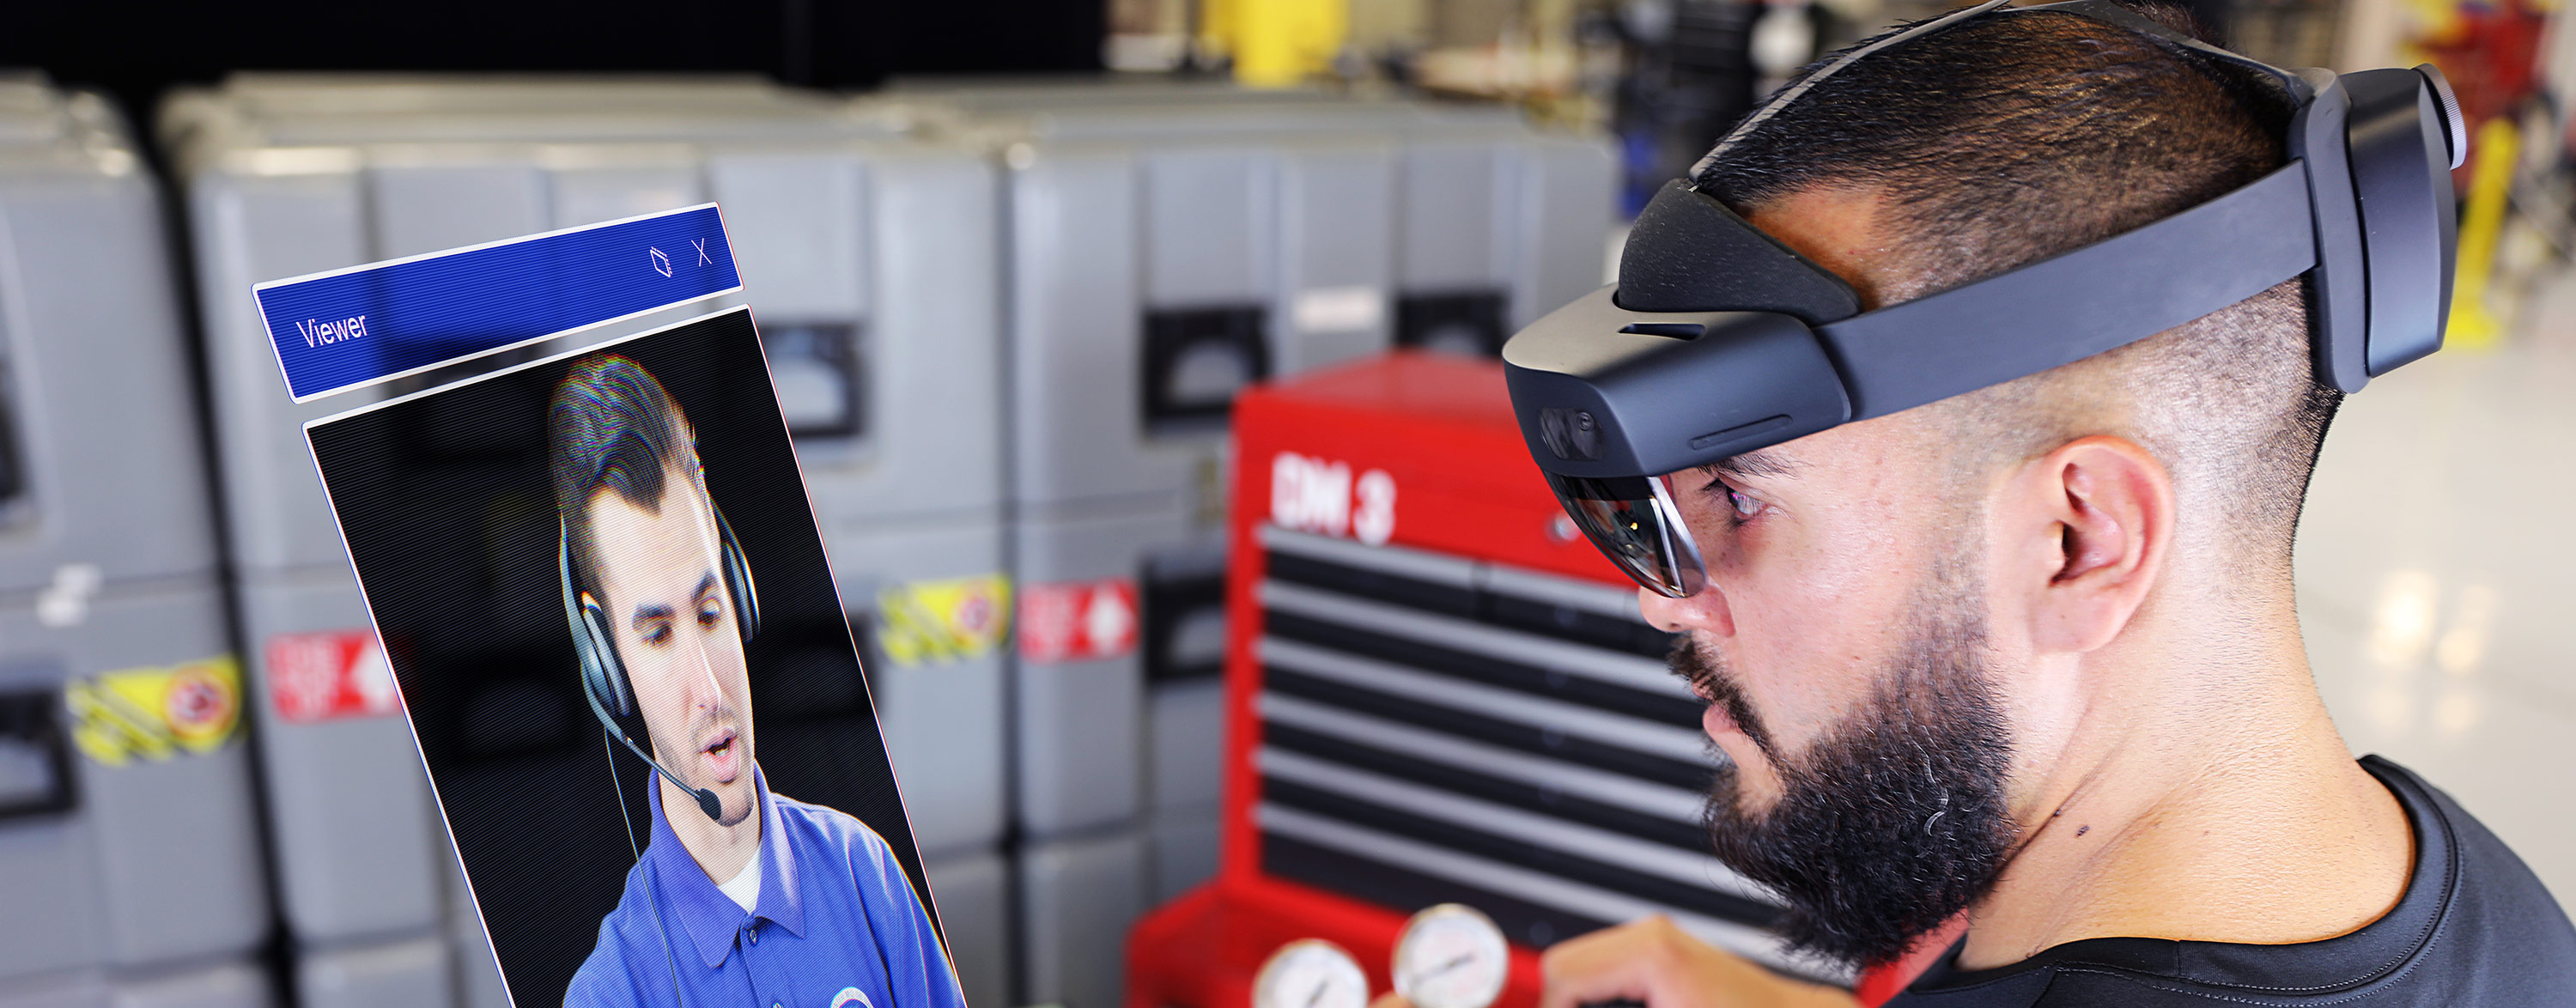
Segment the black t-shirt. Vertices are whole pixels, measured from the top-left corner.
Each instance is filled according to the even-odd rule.
[[[2497,1006],[2576,1006],[2576,928],[2548,891],[2514,853],[2445,794],[2393,763],[2372,755],[2359,762],[2393,792],[2406,810],[2415,838],[2415,864],[2401,900],[2382,918],[2348,935],[2302,944],[2256,945],[2136,938],[2089,939],[2056,946],[2017,964],[1978,972],[1954,969],[1957,948],[1883,1008],[2152,1008],[2235,1005],[2361,1008],[2493,1008]]]

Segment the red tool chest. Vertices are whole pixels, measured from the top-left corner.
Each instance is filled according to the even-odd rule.
[[[1669,638],[1638,618],[1633,588],[1564,519],[1521,443],[1498,362],[1401,351],[1248,392],[1235,404],[1235,472],[1228,572],[1227,743],[1222,863],[1217,880],[1154,911],[1130,935],[1128,1008],[1247,1008],[1253,975],[1270,952],[1291,939],[1321,936],[1351,950],[1383,993],[1393,941],[1410,913],[1437,902],[1468,902],[1494,917],[1514,943],[1514,968],[1500,1005],[1527,1008],[1538,995],[1537,948],[1648,913],[1663,913],[1710,941],[1811,976],[1831,974],[1787,957],[1762,926],[1776,907],[1706,853],[1699,806],[1714,760],[1699,729],[1700,704],[1662,665]]]

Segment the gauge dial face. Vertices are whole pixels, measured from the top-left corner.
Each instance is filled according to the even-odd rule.
[[[1338,945],[1319,939],[1303,939],[1282,945],[1262,966],[1254,982],[1254,1008],[1366,1008],[1368,1001],[1366,976],[1351,955]]]
[[[1396,990],[1418,1008],[1488,1008],[1502,992],[1508,975],[1509,955],[1506,940],[1497,925],[1482,912],[1461,904],[1441,904],[1413,916],[1394,949],[1393,970]]]

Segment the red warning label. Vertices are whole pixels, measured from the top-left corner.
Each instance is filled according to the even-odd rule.
[[[399,695],[389,666],[372,630],[344,630],[272,636],[266,645],[267,677],[273,704],[283,719],[294,724],[393,714],[400,709]]]
[[[1138,591],[1133,579],[1119,578],[1096,581],[1023,585],[1019,609],[1018,637],[1022,656],[1032,662],[1049,663],[1115,658],[1134,652],[1139,634]]]

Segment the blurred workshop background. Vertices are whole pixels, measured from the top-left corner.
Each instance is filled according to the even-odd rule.
[[[1459,434],[1397,477],[1290,450],[1236,451],[1227,424],[1239,393],[1337,367],[1307,399],[1258,400],[1273,411],[1351,398],[1379,354],[1427,354],[1493,417],[1492,355],[1512,329],[1606,281],[1628,217],[1760,97],[1821,52],[1943,5],[1919,0],[1017,0],[981,4],[509,0],[413,6],[250,0],[228,4],[13,3],[1,18],[0,223],[0,1006],[504,1006],[507,1002],[299,433],[303,421],[423,386],[425,377],[300,407],[287,401],[250,295],[253,283],[714,200],[722,204],[969,1001],[980,1006],[1236,1008],[1242,980],[1192,978],[1235,933],[1206,900],[1212,877],[1265,886],[1281,919],[1391,920],[1439,898],[1479,899],[1528,948],[1640,912],[1670,912],[1712,939],[1794,970],[1761,929],[1768,905],[1697,852],[1692,789],[1708,766],[1628,591],[1558,528],[1545,563],[1390,530],[1395,478],[1434,494],[1444,465],[1511,472],[1513,448]],[[2277,64],[2353,69],[2435,62],[2456,86],[2476,142],[2463,168],[2455,311],[2446,350],[2351,399],[2324,452],[2297,558],[2311,661],[2345,736],[2450,788],[2567,898],[2576,891],[2576,797],[2561,744],[2576,735],[2576,294],[2576,171],[2568,146],[2576,40],[2546,0],[2194,0],[2189,8],[2236,49]],[[559,735],[461,738],[495,782],[530,760],[597,757],[596,729],[567,718]],[[580,708],[571,674],[496,678],[474,704]],[[555,600],[494,594],[495,637],[564,632]],[[1260,626],[1227,620],[1229,544],[1257,543]],[[474,528],[449,543],[461,570],[524,560]],[[1256,650],[1269,679],[1257,698],[1225,665]],[[1546,510],[1534,479],[1495,498]],[[475,445],[430,446],[468,476]]]

